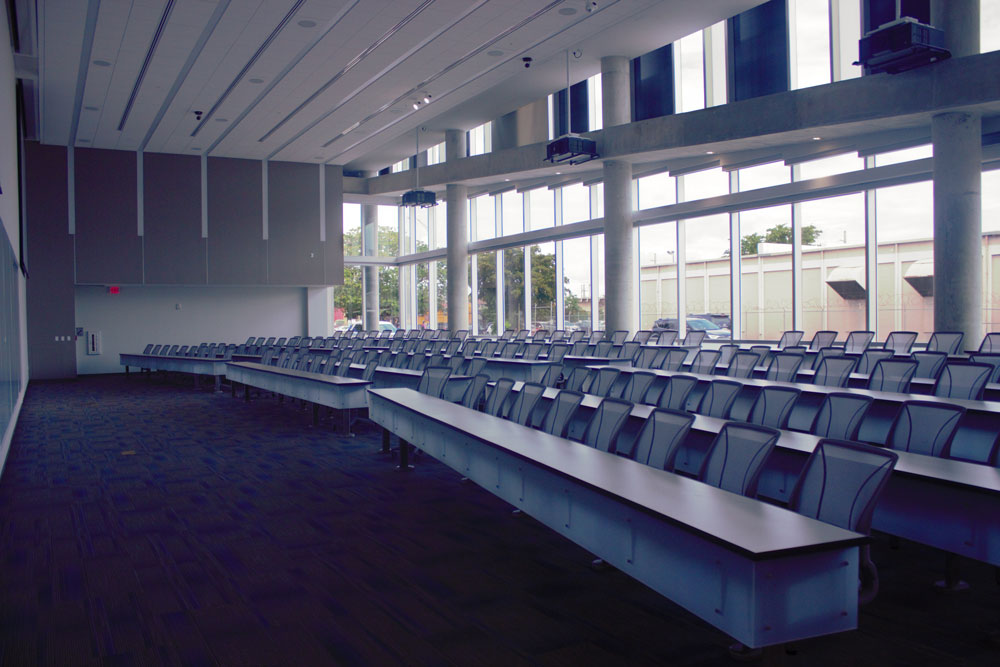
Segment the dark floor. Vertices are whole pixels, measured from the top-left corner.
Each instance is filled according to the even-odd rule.
[[[31,383],[0,485],[0,665],[152,664],[563,665],[726,665],[728,638],[617,571],[593,572],[588,554],[529,518],[513,516],[508,506],[427,457],[417,458],[415,472],[400,475],[378,452],[381,442],[374,427],[358,424],[358,437],[338,438],[327,423],[313,428],[310,409],[264,397],[249,403],[183,382],[104,376],[64,382]],[[999,665],[1000,651],[990,633],[1000,627],[1000,592],[992,567],[967,562],[963,570],[973,589],[959,594],[937,594],[929,583],[942,575],[942,555],[909,542],[892,551],[881,536],[873,547],[884,587],[878,599],[862,610],[859,631],[799,643],[785,661],[792,665]]]

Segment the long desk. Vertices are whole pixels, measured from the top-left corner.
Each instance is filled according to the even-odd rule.
[[[314,422],[317,417],[316,406],[322,405],[335,410],[339,416],[340,431],[347,434],[350,429],[350,421],[349,410],[367,407],[367,389],[371,383],[360,379],[333,376],[283,368],[251,362],[230,362],[226,367],[226,375],[232,382],[255,387],[310,402],[314,405]]]
[[[221,391],[221,379],[226,373],[227,360],[223,359],[154,355],[120,353],[120,364],[124,366],[127,375],[130,367],[145,368],[152,370],[158,370],[180,372],[196,375],[213,376],[215,383],[215,391]]]
[[[483,371],[489,375],[492,381],[505,377],[519,381],[540,382],[551,363],[546,360],[537,360],[513,359],[492,357],[486,359],[486,364]]]
[[[748,646],[759,647],[856,628],[857,623],[859,547],[866,537],[677,475],[667,473],[548,434],[408,390],[374,388],[368,392],[371,419],[516,507]]]

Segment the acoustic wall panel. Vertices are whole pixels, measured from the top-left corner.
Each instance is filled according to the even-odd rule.
[[[301,163],[268,162],[268,221],[269,229],[268,252],[268,282],[277,285],[324,285],[324,265],[323,248],[320,239],[320,215],[319,166]]]
[[[142,270],[142,242],[137,230],[137,192],[136,153],[127,151],[76,148],[75,153],[76,245],[76,283],[81,284],[141,284],[143,279]]]
[[[325,170],[325,220],[326,230],[325,253],[325,285],[344,285],[343,210],[343,170],[341,166],[326,165]]]
[[[201,169],[199,156],[145,153],[143,157],[144,253],[146,284],[204,284],[206,280],[206,241],[201,234]]]
[[[263,215],[261,165],[260,161],[211,157],[207,159],[208,183],[208,284],[265,284],[267,280],[266,243],[263,238]]]

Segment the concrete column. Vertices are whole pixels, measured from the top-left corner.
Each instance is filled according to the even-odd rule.
[[[380,317],[379,290],[379,275],[377,266],[363,266],[363,273],[364,306],[363,325],[366,330],[377,330]],[[374,256],[378,254],[377,245],[378,233],[377,206],[373,204],[364,204],[361,208],[361,221],[364,239],[364,256]]]
[[[333,300],[333,287],[306,287],[307,313],[307,335],[311,337],[326,337],[332,334],[331,328],[332,318],[331,307]]]
[[[466,157],[467,151],[467,136],[465,131],[461,130],[450,129],[445,131],[445,158],[446,162],[451,162]]]
[[[603,126],[606,128],[631,122],[630,65],[629,58],[622,56],[607,56],[601,58],[601,73]]]
[[[931,0],[931,24],[945,32],[945,46],[951,53],[952,57],[962,57],[980,53],[980,0]]]
[[[632,168],[630,163],[616,160],[605,160],[603,172],[604,179],[605,289],[605,330],[609,332],[617,330],[636,330],[635,311],[633,301],[634,282],[635,278],[634,235],[631,192]]]
[[[964,345],[967,349],[976,349],[983,337],[981,186],[982,153],[981,142],[981,120],[978,115],[963,113],[944,113],[932,117],[932,138],[934,158],[934,326],[936,330],[965,332]]]
[[[453,334],[458,330],[469,330],[469,322],[468,239],[468,211],[467,206],[468,194],[466,185],[449,184],[446,191],[447,211],[446,227],[447,233],[447,302],[449,331]]]

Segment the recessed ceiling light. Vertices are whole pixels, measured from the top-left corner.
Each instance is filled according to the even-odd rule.
[[[558,171],[554,173],[557,175],[561,175],[561,172]]]
[[[259,84],[263,83],[263,79],[259,78],[251,78],[247,81],[254,84]]]
[[[300,27],[307,28],[311,28],[317,25],[316,21],[312,20],[305,19],[297,22]]]
[[[487,55],[493,57],[499,57],[505,54],[504,53],[504,52],[500,50],[491,50],[487,52]]]
[[[112,64],[109,61],[97,59],[92,61],[92,62],[95,66],[104,67],[108,67]]]
[[[558,10],[558,14],[565,16],[571,16],[577,14],[577,9],[570,7],[563,7]]]
[[[511,180],[508,178],[503,179],[506,181],[504,182],[508,182]]]
[[[414,101],[412,104],[412,108],[415,110],[419,109],[420,105],[420,102],[418,101]]]
[[[226,118],[216,118],[215,121],[218,122],[228,122],[228,119]]]
[[[91,111],[96,111],[100,109],[96,106],[91,106],[83,106],[84,110]]]
[[[715,152],[710,150],[705,152],[707,153],[705,154],[709,155],[713,155],[714,153]]]
[[[816,136],[811,138],[813,139],[811,140],[818,141],[822,139],[823,138]]]

